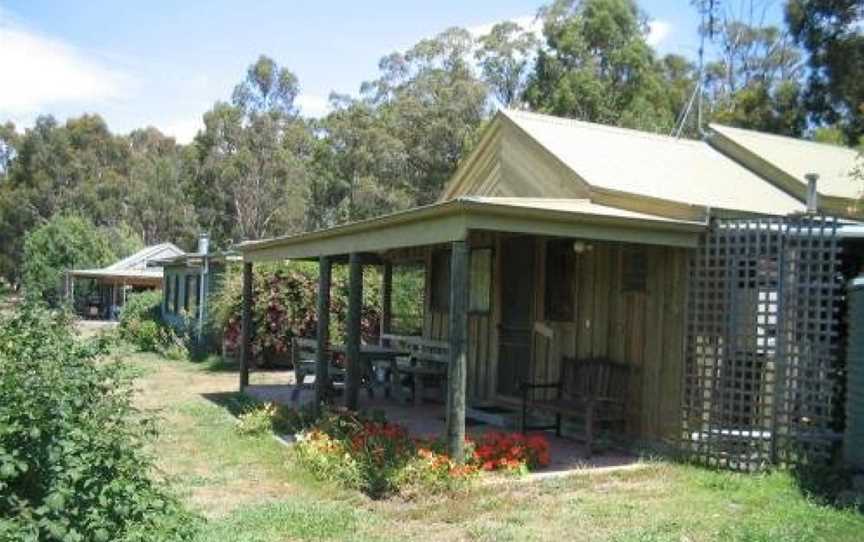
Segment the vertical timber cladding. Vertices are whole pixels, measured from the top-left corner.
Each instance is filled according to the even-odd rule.
[[[496,291],[498,284],[497,275],[498,243],[499,235],[491,232],[472,231],[469,236],[470,249],[489,249],[493,250],[492,259],[491,293],[490,297],[491,305],[489,312],[469,312],[468,318],[467,357],[467,391],[468,400],[475,404],[490,401],[495,393],[495,374],[497,358],[497,329],[495,323],[498,307]],[[437,283],[441,278],[435,272],[435,258],[449,253],[449,246],[440,245],[432,247],[424,247],[422,257],[426,266],[426,283],[424,321],[424,337],[446,341],[449,336],[449,318],[446,308],[437,306],[432,302],[433,290],[443,285]],[[449,283],[444,290],[449,292]]]
[[[798,464],[826,458],[835,438],[831,430],[832,402],[836,386],[840,285],[836,219],[818,216],[798,216],[782,218],[716,220],[691,261],[688,309],[688,331],[684,388],[682,437],[685,451],[704,464],[737,470],[757,470],[769,464]]]

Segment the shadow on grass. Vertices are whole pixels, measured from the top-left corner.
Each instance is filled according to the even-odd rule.
[[[189,360],[191,363],[205,372],[212,373],[234,373],[238,372],[240,367],[239,362],[231,358],[226,358],[217,354],[207,354],[205,355],[192,355]]]
[[[236,417],[256,406],[261,404],[261,402],[253,398],[239,392],[218,392],[216,393],[203,393],[202,397]]]

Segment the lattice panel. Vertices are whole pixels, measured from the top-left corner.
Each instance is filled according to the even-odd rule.
[[[683,441],[686,452],[704,464],[737,470],[757,470],[769,464],[798,464],[825,459],[835,438],[830,427],[838,348],[838,313],[841,291],[835,218],[815,216],[716,221],[691,260],[689,281],[688,328],[683,407]]]

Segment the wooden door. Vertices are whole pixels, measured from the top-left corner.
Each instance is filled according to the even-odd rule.
[[[535,277],[535,243],[532,237],[515,237],[501,241],[501,289],[501,320],[499,326],[499,344],[497,393],[501,395],[514,397],[519,395],[519,385],[529,379],[531,352],[531,333],[533,322],[533,308]]]

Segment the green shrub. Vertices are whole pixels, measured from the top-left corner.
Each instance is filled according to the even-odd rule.
[[[252,308],[253,330],[252,346],[260,363],[267,365],[288,358],[292,338],[313,336],[317,331],[317,293],[318,271],[317,265],[300,262],[256,266],[253,282],[254,303]],[[242,295],[242,274],[230,267],[222,279],[222,286],[212,299],[208,327],[213,335],[222,336],[229,350],[238,348],[240,339]],[[330,311],[330,339],[335,343],[343,341],[347,315],[348,275],[345,266],[336,266],[333,270]],[[376,336],[380,327],[380,276],[376,269],[368,268],[364,274],[364,289],[361,328],[365,337]]]
[[[60,289],[63,283],[64,274],[68,269],[99,267],[106,265],[139,249],[143,243],[126,229],[101,228],[93,225],[88,219],[77,216],[66,216],[58,215],[43,225],[27,233],[24,240],[24,249],[22,269],[23,283],[26,295],[34,299],[40,299],[56,305],[60,300]]]
[[[27,304],[12,315],[0,318],[0,495],[0,539],[85,541],[132,540],[184,540],[192,537],[196,522],[151,474],[154,464],[143,448],[154,433],[154,423],[137,412],[131,404],[131,377],[125,365],[98,357],[106,353],[99,343],[82,344],[74,339],[65,315]]]
[[[162,296],[159,291],[148,291],[131,295],[127,299],[120,316],[119,331],[120,337],[141,351],[160,353],[171,359],[185,359],[188,354],[188,335],[184,332],[179,335],[162,321],[160,311]]]

